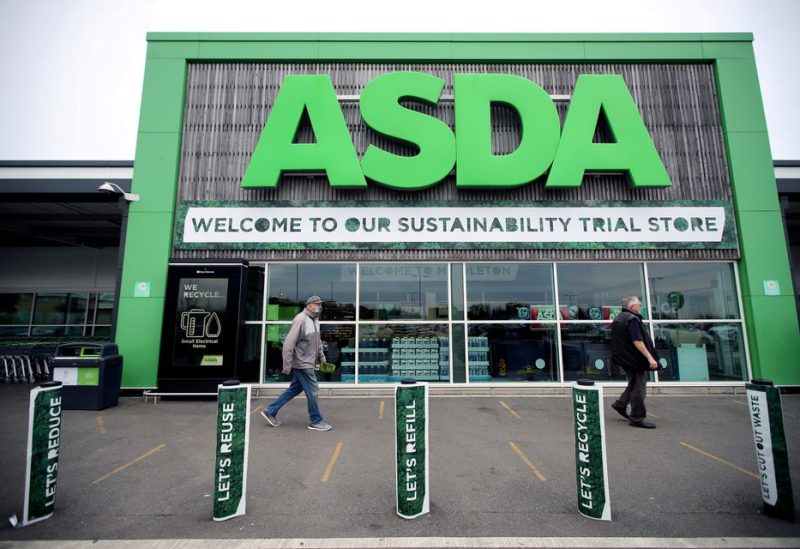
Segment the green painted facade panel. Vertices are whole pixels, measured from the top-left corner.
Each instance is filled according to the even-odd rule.
[[[319,43],[319,59],[328,61],[346,59],[357,61],[362,60],[410,61],[429,60],[448,60],[452,58],[452,44],[448,42],[439,42],[429,41],[423,42],[323,42]]]
[[[703,56],[708,59],[754,59],[754,52],[751,44],[746,42],[738,43],[729,43],[713,42],[709,41],[702,44]]]
[[[152,42],[148,44],[147,53],[147,59],[194,59],[198,57],[199,42],[195,41],[182,41],[180,42]]]
[[[183,101],[186,73],[186,59],[176,58],[159,58],[147,60],[145,70],[145,83],[142,95],[142,106],[139,124],[139,132],[181,132],[181,127],[183,116]]]
[[[726,132],[767,132],[766,122],[759,87],[755,63],[753,59],[733,59],[725,58],[716,60],[720,106],[723,117],[723,124]]]
[[[786,248],[783,223],[779,212],[739,211],[737,219],[740,230],[740,247],[743,257],[740,264],[740,273],[742,280],[741,294],[749,296],[764,296],[763,280],[777,280],[781,286],[781,294],[792,295],[792,284]]]
[[[738,209],[746,211],[766,211],[779,212],[779,204],[775,184],[775,174],[769,146],[768,135],[763,132],[741,132],[727,134],[727,142],[729,154],[729,167],[734,176],[732,184],[735,188]]]
[[[674,42],[663,44],[642,41],[644,42],[609,42],[585,43],[586,58],[590,60],[617,61],[671,61],[702,60],[704,57],[701,43],[682,42]]]
[[[744,309],[748,317],[746,322],[750,347],[750,353],[754,377],[771,380],[777,385],[799,385],[798,375],[798,357],[800,357],[800,338],[797,337],[798,327],[794,297],[789,290],[788,295],[774,296],[753,296],[746,300],[748,306]]]
[[[131,205],[131,212],[159,212],[173,214],[176,192],[176,183],[178,175],[181,138],[180,133],[151,133],[143,132],[138,135],[136,150],[136,158],[146,158],[148,161],[134,166],[134,181],[133,192],[138,193],[141,197],[140,201]]]
[[[174,216],[170,213],[131,213],[128,222],[122,283],[121,297],[133,297],[135,283],[141,281],[148,281],[151,285],[151,296],[162,298],[165,294],[165,285],[166,265],[169,259],[171,250],[173,222]]]
[[[197,59],[208,60],[223,60],[227,61],[242,60],[283,59],[306,60],[316,60],[318,56],[319,44],[315,42],[273,42],[269,43],[251,42],[208,42],[204,41],[199,43]]]
[[[143,298],[121,297],[119,305],[120,310],[117,333],[126,336],[122,338],[118,337],[120,352],[124,358],[122,384],[122,388],[152,388],[157,386],[157,368],[160,345],[161,328],[163,321],[164,298]]]
[[[495,60],[510,61],[537,61],[554,59],[573,60],[583,60],[585,56],[585,47],[583,42],[571,42],[549,41],[548,42],[502,43],[483,44],[479,42],[461,42],[452,44],[453,59],[470,59],[476,61],[486,60],[491,61]]]
[[[619,62],[714,62],[742,253],[739,269],[753,376],[771,379],[779,384],[800,385],[800,336],[776,191],[763,107],[749,33],[709,34],[456,34],[202,33],[150,33],[133,186],[143,199],[131,207],[119,315],[118,342],[125,359],[124,387],[150,387],[155,385],[163,309],[163,296],[172,235],[187,62],[197,59],[228,61],[315,60],[350,62],[375,60],[422,61],[436,60],[513,62],[530,60],[572,63],[579,60]],[[151,282],[151,298],[133,298],[133,283],[144,280]],[[781,287],[781,296],[764,296],[763,280],[777,280]]]

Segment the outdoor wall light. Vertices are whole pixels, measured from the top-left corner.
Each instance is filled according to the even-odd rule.
[[[128,193],[123,190],[120,186],[114,183],[109,182],[105,182],[98,187],[98,191],[103,192],[118,194],[122,195],[125,201],[129,203],[139,201],[140,197],[138,194]]]

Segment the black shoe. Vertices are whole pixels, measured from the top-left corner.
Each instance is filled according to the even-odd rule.
[[[631,419],[630,418],[626,410],[627,406],[621,406],[615,402],[611,404],[611,407],[622,416],[627,419]]]
[[[632,426],[641,428],[650,429],[655,429],[656,425],[652,423],[642,420],[630,420],[629,424]]]

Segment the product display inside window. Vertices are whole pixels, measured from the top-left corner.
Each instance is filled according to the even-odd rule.
[[[558,381],[558,364],[555,326],[531,323],[515,324],[491,324],[470,325],[467,353],[470,382],[505,381]]]
[[[466,266],[468,320],[555,320],[552,272],[552,264],[481,264]]]
[[[398,382],[405,378],[413,378],[419,381],[449,381],[450,347],[449,335],[446,324],[368,324],[361,326],[359,338],[358,381],[362,383]],[[355,362],[355,349],[351,348],[346,351],[349,358]]]
[[[355,382],[355,362],[354,358],[355,336],[355,324],[320,324],[320,331],[327,363],[334,366],[321,365],[316,375],[319,382]],[[291,381],[292,375],[282,375],[282,359],[283,343],[290,330],[291,324],[266,325],[265,366],[264,382],[286,382]]]
[[[304,308],[307,295],[319,295],[325,300],[320,326],[331,371],[317,373],[320,381],[347,383],[395,383],[406,377],[424,381],[463,383],[543,382],[568,383],[584,377],[601,382],[626,382],[624,370],[611,364],[611,324],[622,309],[622,297],[639,296],[646,328],[657,345],[661,366],[652,376],[653,381],[743,381],[748,375],[734,265],[728,262],[661,263],[588,263],[400,263],[266,264],[267,302],[264,320],[248,320],[248,326],[265,326],[264,382],[288,382],[290,378],[281,374],[281,348],[292,318]],[[252,299],[264,299],[254,291]]]
[[[654,327],[656,348],[661,358],[667,360],[667,367],[659,372],[659,379],[665,381],[745,381],[747,372],[745,357],[742,329],[741,324],[727,323],[676,323],[662,324],[656,323]]]

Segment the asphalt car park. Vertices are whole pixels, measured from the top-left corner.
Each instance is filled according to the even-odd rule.
[[[25,456],[29,385],[0,385],[0,445],[1,451],[0,546],[22,540],[141,540],[434,539],[454,538],[619,539],[756,538],[790,546],[800,541],[800,525],[764,515],[747,404],[743,394],[647,396],[649,419],[658,425],[656,430],[635,429],[608,407],[620,387],[606,387],[605,418],[611,522],[589,520],[578,513],[576,501],[575,445],[569,396],[431,396],[430,401],[430,514],[409,521],[395,513],[394,404],[391,394],[367,397],[324,397],[320,407],[334,429],[325,433],[308,430],[305,401],[298,397],[280,411],[281,427],[270,427],[258,412],[270,399],[257,397],[250,402],[251,423],[245,515],[223,522],[212,521],[216,404],[213,400],[168,400],[146,402],[138,397],[121,397],[118,406],[100,411],[64,410],[56,510],[51,519],[14,530],[5,518],[21,512],[24,495]],[[784,416],[795,495],[800,493],[800,395],[783,395]]]

